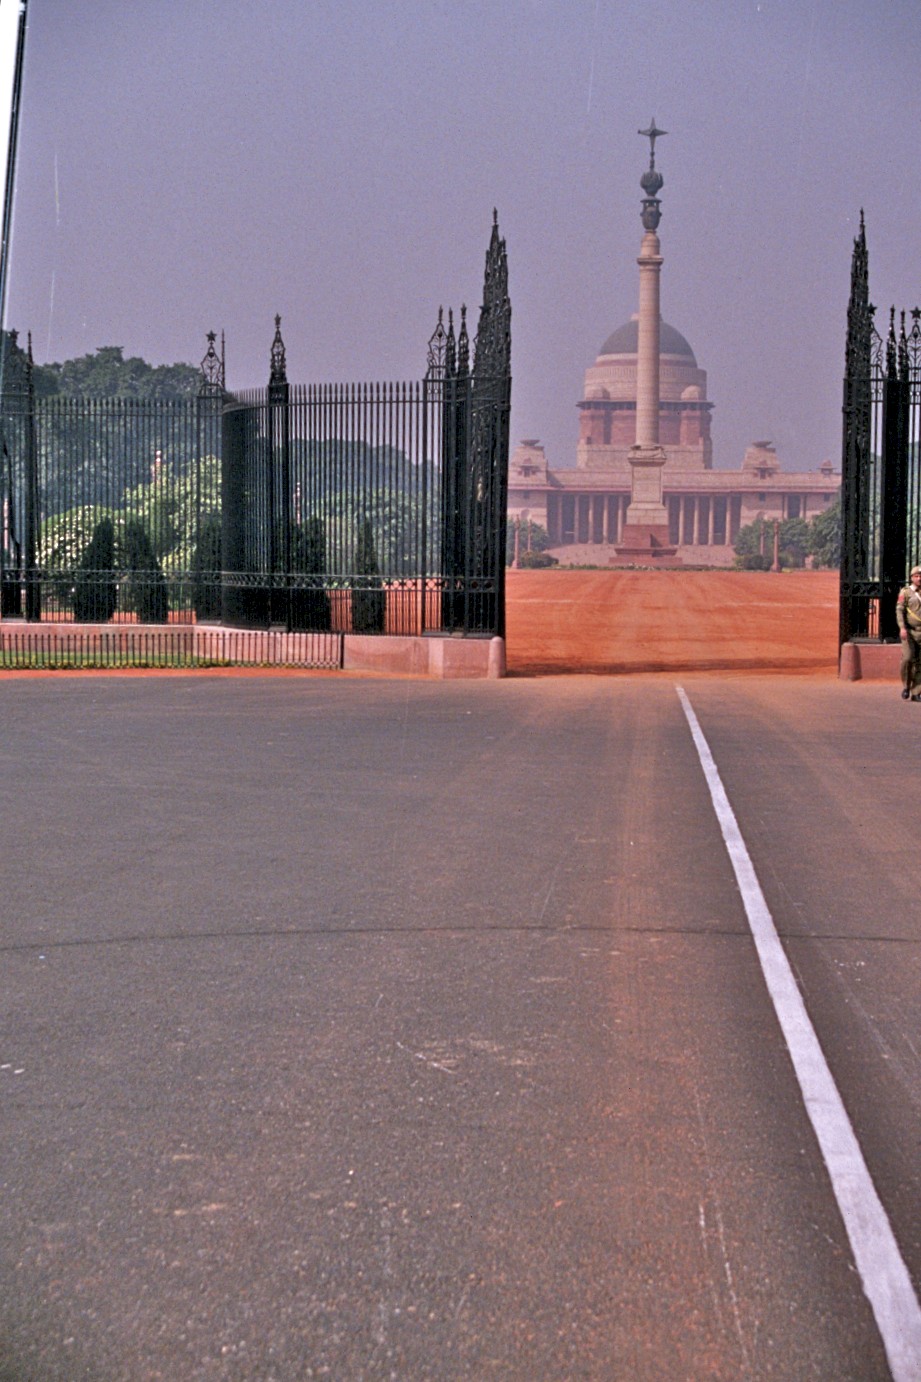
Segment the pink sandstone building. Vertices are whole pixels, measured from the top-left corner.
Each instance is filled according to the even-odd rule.
[[[660,175],[654,168],[654,142],[662,133],[653,122],[646,132],[652,147],[650,165],[641,182],[647,197],[643,204],[644,237],[640,257],[640,312],[609,336],[585,375],[575,467],[551,468],[539,440],[523,440],[512,453],[509,471],[509,521],[538,523],[550,533],[553,554],[563,562],[618,565],[638,563],[732,566],[738,530],[758,519],[814,518],[834,500],[842,481],[829,459],[808,473],[785,471],[770,441],[755,441],[746,451],[738,471],[712,469],[711,413],[714,405],[707,399],[707,378],[686,338],[660,318],[657,283],[662,262],[657,235]]]

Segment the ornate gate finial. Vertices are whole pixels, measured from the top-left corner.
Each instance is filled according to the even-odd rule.
[[[287,384],[286,368],[286,355],[284,343],[280,331],[281,315],[275,314],[275,334],[271,348],[270,361],[270,376],[269,385]]]
[[[443,373],[445,359],[446,333],[443,320],[443,306],[438,308],[438,319],[436,327],[429,340],[428,347],[427,372],[431,375]]]
[[[485,265],[483,297],[475,343],[474,368],[476,376],[502,378],[509,374],[510,367],[510,323],[511,309],[508,294],[508,275],[506,245],[499,232],[497,213],[494,208],[494,219]]]
[[[461,322],[457,342],[457,357],[458,373],[466,378],[469,371],[469,340],[466,322],[466,304],[461,305]]]
[[[860,213],[859,232],[853,243],[851,271],[851,288],[847,314],[846,373],[850,378],[858,371],[869,369],[873,328],[873,308],[869,302],[868,265],[868,255],[863,208]]]
[[[453,309],[448,309],[448,327],[445,339],[444,370],[445,379],[450,380],[454,378],[456,373],[456,342],[453,318]]]
[[[225,383],[223,358],[218,356],[215,347],[216,333],[211,331],[207,333],[208,348],[200,364],[199,394],[204,395],[219,392],[223,392]]]

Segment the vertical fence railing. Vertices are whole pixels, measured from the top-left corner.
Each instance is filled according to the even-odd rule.
[[[854,246],[844,389],[842,475],[842,537],[839,607],[839,642],[855,639],[895,640],[898,636],[895,607],[898,590],[906,580],[908,567],[921,559],[921,326],[921,310],[914,309],[910,332],[902,312],[898,330],[893,308],[885,343],[876,330],[869,295],[868,262],[863,218]]]
[[[907,337],[906,382],[907,405],[906,438],[907,467],[910,471],[907,486],[907,564],[911,567],[921,560],[921,308],[914,307],[911,313],[911,329]]]
[[[899,635],[895,611],[897,592],[906,579],[908,460],[908,418],[909,404],[907,366],[907,351],[903,314],[901,334],[897,339],[895,329],[895,313],[892,309],[886,352],[886,367],[882,385],[882,408],[881,423],[883,443],[881,452],[879,546],[879,596],[878,635],[881,640],[895,640]]]
[[[160,622],[191,619],[199,596],[203,568],[199,544],[205,524],[220,515],[221,398],[209,396],[181,400],[93,399],[57,397],[35,399],[27,395],[5,397],[0,495],[3,523],[0,569],[1,617],[24,617],[30,621],[75,619],[83,606],[97,613],[113,601],[96,595],[104,589],[115,591],[110,617],[117,621]]]
[[[430,632],[491,635],[503,631],[506,483],[508,443],[508,380],[460,373],[432,368],[421,382],[354,385],[287,386],[286,403],[272,389],[238,396],[225,408],[223,489],[224,505],[224,621],[252,627],[278,626],[290,631],[327,629],[360,634],[420,634]]]
[[[238,395],[225,411],[224,466],[225,536],[225,622],[242,621],[253,627],[276,623],[290,630],[330,628],[363,633],[420,633],[433,624],[431,590],[440,576],[439,525],[441,457],[431,446],[438,438],[439,401],[430,380],[419,383],[289,386],[285,403],[273,392]]]

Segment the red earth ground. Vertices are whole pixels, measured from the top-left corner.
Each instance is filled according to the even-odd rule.
[[[837,674],[838,573],[834,571],[748,572],[738,571],[514,570],[507,572],[507,666],[511,676],[574,672],[607,674],[658,671],[766,671]]]

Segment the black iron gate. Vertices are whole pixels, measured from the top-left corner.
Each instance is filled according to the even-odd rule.
[[[886,341],[881,338],[874,321],[875,310],[869,299],[868,257],[863,216],[854,245],[848,323],[843,409],[842,532],[839,621],[839,643],[855,639],[898,641],[895,602],[910,566],[921,560],[921,308],[912,310],[910,329],[903,311],[897,323],[895,309],[891,309]]]
[[[471,364],[464,308],[456,337],[451,312],[446,328],[442,312],[429,345],[428,368],[422,381],[396,384],[301,386],[289,384],[279,317],[271,352],[270,381],[266,391],[238,395],[225,406],[223,446],[223,622],[242,626],[378,634],[457,633],[471,635],[503,634],[510,373],[510,316],[505,245],[495,220],[487,256],[483,301]]]

